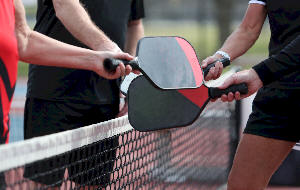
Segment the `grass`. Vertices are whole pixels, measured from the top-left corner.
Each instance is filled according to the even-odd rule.
[[[203,25],[187,22],[179,22],[175,23],[145,23],[145,36],[180,36],[186,39],[192,44],[195,49],[200,60],[208,56],[213,54],[218,48],[218,32],[217,28],[213,25]],[[267,56],[268,52],[268,43],[270,35],[269,29],[266,27],[264,27],[260,36],[260,37],[254,45],[244,56],[249,56],[253,57],[257,56],[259,57],[263,56]],[[19,62],[18,76],[23,77],[27,77],[28,71],[28,63]]]

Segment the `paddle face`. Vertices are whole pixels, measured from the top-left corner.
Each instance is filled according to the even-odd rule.
[[[140,69],[144,75],[154,83],[158,87],[164,89],[172,89],[191,88],[195,88],[201,86],[203,82],[203,73],[200,66],[197,56],[193,48],[188,41],[180,37],[173,37],[165,36],[163,37],[147,37],[143,38],[139,41],[137,50],[138,62]]]
[[[196,89],[182,90],[164,90],[154,87],[145,76],[139,76],[133,80],[129,87],[127,96],[128,98],[128,115],[130,124],[138,131],[150,131],[185,126],[192,124],[197,118],[209,101],[208,88],[204,85]]]

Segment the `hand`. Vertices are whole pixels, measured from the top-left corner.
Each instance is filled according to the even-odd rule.
[[[107,40],[107,42],[105,42],[99,46],[96,50],[99,51],[107,51],[117,53],[124,53],[119,47],[117,44],[110,40]],[[139,75],[140,73],[140,71],[138,70],[132,70],[132,67],[127,65],[125,68],[126,75],[127,75],[132,71],[134,73]],[[134,59],[132,58],[130,59],[129,60],[130,60]],[[125,75],[120,75],[123,76]],[[115,56],[114,58],[116,58]],[[121,59],[120,57],[119,59]],[[125,59],[127,60],[129,59]]]
[[[234,74],[226,80],[225,81],[219,88],[222,89],[224,89],[230,86],[230,85],[237,84],[246,83],[248,88],[248,94],[242,95],[241,96],[240,92],[236,92],[234,95],[231,91],[228,95],[222,95],[221,100],[224,102],[230,102],[234,100],[239,100],[250,96],[259,90],[263,85],[263,84],[256,72],[252,69],[248,70],[245,70]]]
[[[129,74],[132,70],[131,66],[127,65],[126,68],[122,62],[116,69],[115,72],[111,73],[106,71],[103,65],[103,62],[105,58],[112,58],[128,60],[132,60],[133,58],[132,56],[126,53],[116,53],[104,51],[100,52],[96,52],[96,60],[94,60],[95,64],[94,63],[93,71],[94,71],[101,76],[107,79],[116,79]]]
[[[223,64],[219,61],[215,63],[215,67],[210,68],[209,73],[205,76],[205,80],[207,81],[211,80],[215,80],[215,79],[219,78],[222,73],[223,68]],[[201,65],[202,69],[207,67],[208,64],[210,64],[219,59],[223,57],[222,56],[218,54],[216,54],[216,55],[208,57],[202,61]]]

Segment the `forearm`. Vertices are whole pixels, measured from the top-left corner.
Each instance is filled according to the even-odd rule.
[[[126,52],[134,56],[135,56],[136,52],[137,44],[140,38],[144,37],[144,30],[143,25],[141,19],[136,21],[131,21],[128,25],[128,29],[126,39],[125,48],[125,52]]]
[[[25,15],[25,10],[23,4],[21,0],[14,0],[15,6],[15,33],[18,45],[19,58],[24,61],[29,63],[42,65],[53,66],[65,67],[77,69],[81,69],[90,70],[95,72],[99,75],[107,79],[116,79],[125,74],[128,74],[131,70],[125,68],[123,64],[119,65],[114,73],[109,73],[104,69],[103,64],[103,60],[106,58],[113,58],[129,60],[133,58],[127,54],[123,53],[101,52],[94,51],[66,44],[50,38],[37,32],[32,31],[29,27],[26,22]]]
[[[82,6],[78,0],[53,0],[53,4],[56,14],[58,18],[73,36],[85,44],[92,49],[97,50],[110,50],[114,48],[115,44],[93,23],[85,9]]]
[[[253,67],[253,68],[257,73],[262,81],[263,81],[264,85],[266,85],[280,79],[281,78],[288,74],[292,73],[296,71],[299,71],[300,67],[300,35],[295,39],[282,50],[277,54],[271,56],[267,59],[263,61],[259,64]]]
[[[93,70],[94,65],[90,62],[94,58],[93,54],[94,52],[90,50],[77,47],[66,44],[50,38],[39,33],[32,31],[27,24],[25,17],[25,10],[21,0],[15,0],[15,33],[18,45],[19,58],[23,61],[34,64],[53,66],[69,67],[73,68]]]
[[[27,42],[23,44],[25,44],[19,51],[20,60],[28,63],[49,66],[55,66],[71,68],[77,69],[94,70],[96,61],[101,62],[104,60],[99,60],[99,57],[96,56],[95,52],[87,49],[81,48],[63,43],[52,39],[45,36],[37,32],[30,31],[25,39],[19,39]]]
[[[249,5],[244,18],[242,22],[238,28],[230,35],[223,45],[220,50],[226,52],[230,55],[231,59],[232,60],[233,60],[242,55],[248,50],[251,48],[258,38],[261,32],[267,14],[264,6],[255,4],[250,4],[252,5]]]
[[[232,61],[238,57],[242,55],[250,49],[256,41],[259,35],[251,30],[252,29],[248,29],[241,27],[240,27],[234,31],[227,39],[224,43],[220,50],[225,52],[228,53]]]

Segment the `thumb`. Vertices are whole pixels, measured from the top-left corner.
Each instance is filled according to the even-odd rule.
[[[243,82],[244,82],[243,79],[244,78],[240,76],[239,73],[235,73],[233,74],[232,74],[229,78],[224,81],[224,83],[218,88],[223,89],[228,88],[230,86],[235,84],[239,84]]]
[[[234,84],[234,79],[232,76],[230,77],[224,81],[222,85],[218,87],[220,88],[218,89],[225,89],[229,87],[230,85]]]
[[[120,53],[116,55],[115,58],[127,60],[132,60],[134,57],[127,53]]]

